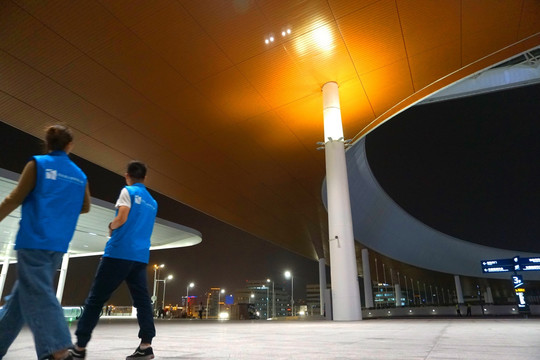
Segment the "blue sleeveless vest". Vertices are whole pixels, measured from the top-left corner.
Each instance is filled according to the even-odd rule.
[[[73,235],[84,200],[87,178],[80,168],[71,161],[66,153],[62,151],[53,151],[46,155],[34,156],[36,167],[36,183],[34,188],[24,200],[22,206],[22,217],[20,223],[20,227],[16,240],[15,249],[36,249],[66,252]]]
[[[122,226],[114,230],[111,237],[107,243],[105,249],[103,257],[107,257],[148,263],[149,259],[149,250],[151,243],[151,236],[157,212],[157,202],[152,198],[143,183],[137,183],[125,187],[128,191],[131,201],[131,206],[127,220]]]

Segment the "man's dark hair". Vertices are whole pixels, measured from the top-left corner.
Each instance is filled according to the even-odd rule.
[[[145,164],[139,161],[130,161],[132,162],[128,163],[127,169],[127,173],[132,179],[137,180],[144,180],[146,176],[147,168]]]

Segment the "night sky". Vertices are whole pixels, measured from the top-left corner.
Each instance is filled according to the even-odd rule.
[[[460,99],[422,105],[411,108],[383,125],[367,136],[366,149],[369,164],[376,178],[383,188],[400,206],[417,219],[442,232],[458,238],[488,246],[523,251],[540,252],[540,84]]]

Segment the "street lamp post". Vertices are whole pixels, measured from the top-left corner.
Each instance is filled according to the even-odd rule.
[[[166,278],[162,280],[163,282],[163,300],[162,302],[163,306],[163,310],[165,307],[165,298],[166,282],[167,280],[171,280],[173,279],[173,275],[168,275],[167,278]]]
[[[153,304],[152,304],[154,312],[157,301],[157,293],[156,295],[157,287],[157,283],[159,276],[158,271],[159,273],[159,269],[164,267],[165,265],[163,264],[159,265],[155,264],[153,265],[154,273],[153,295],[152,298]]]
[[[225,293],[225,291],[226,290],[222,289],[218,292],[218,306],[217,317],[219,320],[220,312],[220,297],[221,293]]]
[[[284,274],[285,278],[289,279],[290,277],[291,281],[291,300],[292,316],[295,316],[294,307],[294,277],[290,271],[286,271]]]
[[[196,285],[192,282],[188,284],[186,288],[186,316],[190,315],[189,314],[189,288],[191,288],[195,286]]]

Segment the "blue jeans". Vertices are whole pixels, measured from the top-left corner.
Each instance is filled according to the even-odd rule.
[[[60,265],[64,254],[60,252],[32,249],[18,249],[17,254],[18,261],[17,266],[18,278],[9,297],[6,297],[7,301],[0,313],[0,359],[7,353],[8,349],[19,333],[24,324],[28,325],[34,337],[35,346],[38,359],[42,359],[57,351],[68,348],[72,344],[70,332],[64,317],[63,310],[56,297],[53,287],[53,281],[57,270]]]
[[[113,258],[103,257],[98,267],[94,281],[88,297],[85,302],[84,312],[78,322],[77,329],[75,333],[77,337],[77,345],[80,347],[86,347],[91,337],[92,332],[98,322],[103,306],[109,299],[114,291],[120,286],[123,281],[126,281],[133,301],[133,306],[137,308],[137,317],[139,325],[139,332],[138,336],[143,343],[151,343],[155,335],[155,331],[151,301],[148,291],[146,268],[147,264],[134,261]]]

